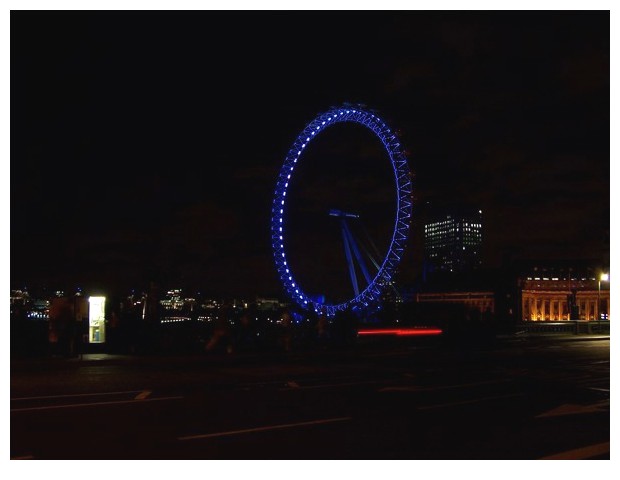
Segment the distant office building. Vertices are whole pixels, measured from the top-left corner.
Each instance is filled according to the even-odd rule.
[[[453,272],[459,272],[477,268],[481,266],[482,231],[482,213],[481,209],[463,208],[435,210],[428,215],[424,228],[425,273],[436,271]]]
[[[27,305],[30,300],[30,296],[27,291],[19,290],[11,290],[10,299],[10,305]]]
[[[50,299],[33,298],[26,290],[11,290],[10,301],[10,312],[11,318],[16,317],[25,316],[25,318],[36,320],[49,320],[49,315]]]
[[[177,311],[186,310],[191,312],[195,309],[196,305],[196,299],[189,297],[184,297],[181,289],[173,289],[167,291],[166,296],[159,301],[165,311]]]
[[[283,305],[279,299],[273,298],[268,298],[258,297],[256,300],[257,309],[260,311],[269,310],[276,310],[280,309]]]

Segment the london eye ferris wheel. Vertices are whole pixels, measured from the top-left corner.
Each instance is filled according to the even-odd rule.
[[[397,134],[377,113],[363,106],[346,105],[331,108],[315,117],[299,134],[288,151],[278,176],[273,199],[271,215],[271,242],[277,274],[289,298],[304,310],[326,313],[330,317],[341,311],[349,309],[360,312],[368,311],[376,307],[383,291],[390,283],[404,252],[409,233],[412,210],[412,189],[411,174],[405,151]],[[288,194],[296,169],[313,141],[323,132],[334,125],[348,122],[363,126],[379,139],[385,152],[389,157],[394,180],[395,212],[391,212],[395,219],[387,252],[378,261],[372,260],[376,270],[372,273],[365,266],[356,242],[348,224],[359,215],[334,208],[330,209],[329,215],[338,218],[341,225],[343,242],[352,285],[352,295],[345,300],[331,303],[308,294],[297,280],[299,275],[287,252],[288,238]],[[355,274],[354,259],[365,277],[365,283],[360,286]]]

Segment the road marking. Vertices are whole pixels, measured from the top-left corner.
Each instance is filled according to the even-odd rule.
[[[606,442],[563,452],[545,457],[542,457],[541,460],[577,460],[590,458],[610,452],[610,443]]]
[[[114,395],[129,394],[136,393],[142,391],[123,391],[119,392],[110,392],[94,393],[76,394],[72,394],[49,396],[26,397],[12,398],[9,400],[13,401],[33,400],[44,399],[67,398],[76,397],[92,396],[109,395]]]
[[[236,386],[240,388],[255,387],[280,386],[283,384],[288,384],[289,382],[285,380],[273,380],[275,381],[263,382],[259,382],[241,383]],[[328,378],[331,380],[340,380],[360,378],[360,376],[356,375],[354,376],[348,375],[346,376],[337,376]],[[314,377],[312,378],[304,378],[302,381],[309,382],[320,380],[325,380],[325,377]],[[293,382],[298,383],[294,379]]]
[[[172,400],[185,398],[182,396],[176,396],[174,397],[169,397],[149,398],[141,400],[130,400],[120,401],[98,402],[75,404],[56,405],[50,406],[34,407],[11,409],[11,412],[19,412],[40,410],[44,410],[68,408],[83,407],[104,405],[121,404],[135,404],[152,401]]]
[[[425,410],[443,408],[478,403],[491,400],[495,400],[502,399],[524,396],[524,394],[521,393],[517,394],[513,394],[496,396],[488,397],[481,398],[458,402],[418,407],[417,410]]]
[[[34,459],[34,456],[31,454],[27,454],[29,455],[24,455],[15,457],[11,457],[10,460],[27,460]]]
[[[299,390],[314,389],[334,387],[371,384],[381,383],[383,381],[375,380],[369,380],[371,381],[348,382],[338,383],[324,384],[304,386],[298,386],[293,389]],[[291,390],[290,386],[286,388],[282,388],[279,390]]]
[[[378,390],[379,392],[394,391],[429,391],[449,389],[475,386],[493,384],[503,383],[513,381],[509,379],[501,379],[499,380],[493,380],[462,384],[447,385],[443,386],[425,387],[419,386],[385,387]]]
[[[213,433],[178,437],[178,440],[182,441],[226,436],[264,431],[299,427],[303,426],[314,425],[338,422],[351,420],[351,417],[339,417],[337,418],[327,419],[304,422],[287,424],[275,425],[246,429]]]
[[[379,357],[400,356],[404,356],[409,354],[411,352],[407,351],[400,351],[395,352],[390,352],[374,353],[362,355],[365,357],[371,358],[375,357]]]
[[[135,400],[143,400],[147,398],[152,392],[153,391],[148,390],[144,390],[135,397]]]
[[[539,418],[548,417],[568,415],[603,412],[608,411],[610,404],[609,400],[604,400],[590,405],[569,404],[565,404],[538,415],[534,418]]]

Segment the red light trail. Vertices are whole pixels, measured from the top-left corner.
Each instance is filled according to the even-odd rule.
[[[438,335],[442,333],[442,330],[437,328],[399,328],[397,329],[376,329],[358,330],[358,335],[394,335],[398,336],[425,335]]]

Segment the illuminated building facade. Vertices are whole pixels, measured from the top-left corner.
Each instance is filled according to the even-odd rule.
[[[498,268],[482,268],[472,271],[434,276],[415,295],[415,302],[419,304],[452,305],[462,304],[468,311],[490,314],[508,331],[511,326],[525,322],[567,322],[572,321],[591,322],[610,321],[610,280],[608,264],[603,260],[538,260],[516,259]]]
[[[449,210],[435,211],[428,218],[424,226],[425,270],[432,271],[458,272],[480,267],[481,263],[482,235],[482,211],[478,209],[466,208],[456,208]]]
[[[419,303],[459,304],[464,306],[471,310],[475,310],[481,313],[494,313],[495,305],[495,293],[491,291],[472,292],[433,292],[419,293],[415,295],[415,301]]]
[[[603,281],[599,292],[598,281],[595,277],[578,277],[574,278],[564,277],[528,277],[523,283],[521,294],[521,302],[522,320],[527,321],[564,321],[573,320],[596,321],[600,312],[602,320],[610,320],[610,296],[609,283]]]

